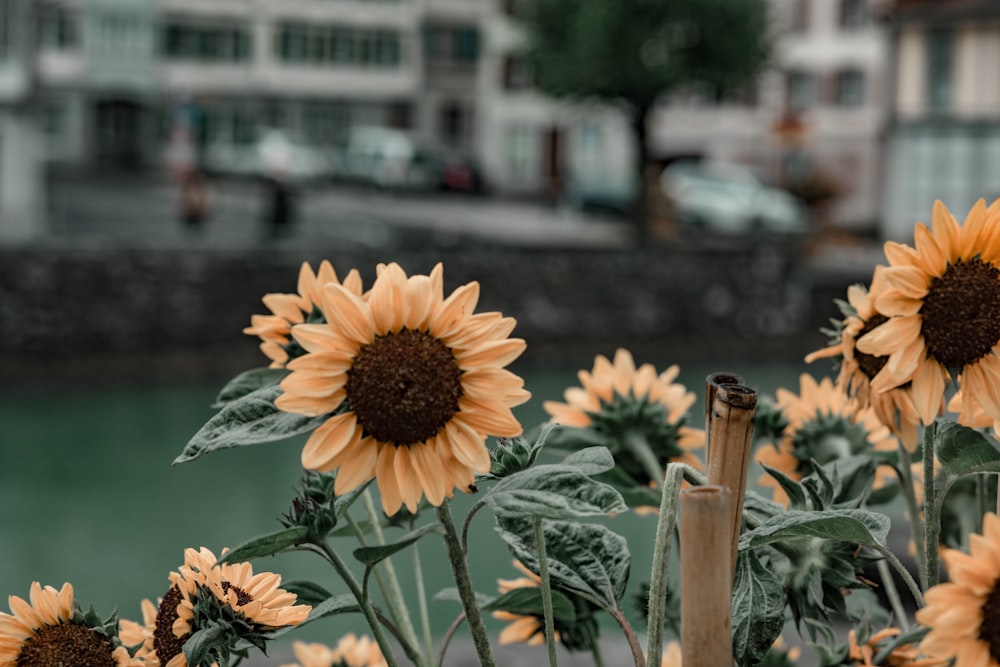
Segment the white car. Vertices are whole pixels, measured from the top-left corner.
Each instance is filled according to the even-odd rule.
[[[386,189],[431,190],[438,186],[435,155],[408,133],[394,128],[370,126],[355,128],[351,131],[344,154],[344,166],[347,177],[351,180]]]
[[[744,234],[758,232],[787,235],[805,234],[809,228],[808,212],[799,200],[786,191],[765,185],[749,169],[735,164],[688,160],[681,160],[668,165],[661,174],[660,184],[669,201],[674,217],[679,224],[725,234]]]

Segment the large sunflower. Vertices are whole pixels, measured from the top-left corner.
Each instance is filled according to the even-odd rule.
[[[641,435],[661,462],[677,461],[700,467],[701,462],[691,451],[705,447],[705,431],[685,426],[686,417],[697,396],[675,381],[680,368],[674,364],[658,375],[653,364],[644,364],[637,368],[630,351],[618,348],[612,362],[602,355],[596,356],[591,373],[581,369],[577,374],[582,387],[570,387],[564,391],[565,403],[546,401],[542,405],[555,422],[568,427],[594,429],[604,437],[618,464],[637,480],[644,483],[656,483],[626,445],[626,439],[632,435]]]
[[[8,600],[11,614],[0,612],[0,665],[7,667],[58,665],[72,665],[76,667],[140,667],[142,663],[132,659],[124,647],[116,646],[112,638],[102,631],[87,624],[74,606],[74,592],[71,584],[65,583],[59,591],[50,586],[43,587],[36,581],[30,587],[30,602],[12,594]]]
[[[945,659],[956,658],[956,667],[995,667],[1000,664],[1000,520],[995,514],[987,513],[983,518],[983,535],[969,534],[969,555],[958,550],[946,549],[942,555],[950,582],[935,585],[925,593],[926,606],[915,613],[917,621],[931,629],[920,643],[921,651],[931,657]]]
[[[952,373],[957,374],[959,386],[994,419],[1000,419],[1000,358],[996,352],[1000,338],[1000,206],[996,203],[988,208],[981,199],[970,211],[962,227],[939,200],[934,205],[931,230],[919,223],[915,230],[915,248],[892,242],[885,243],[885,252],[890,264],[883,272],[886,285],[874,304],[889,320],[857,340],[859,351],[876,356],[888,356],[887,362],[872,380],[872,390],[879,392],[911,383],[915,407],[924,425],[932,422],[943,410],[946,386]]]
[[[330,648],[323,644],[294,641],[291,647],[299,663],[287,664],[282,667],[385,667],[387,663],[376,642],[365,636],[359,638],[353,633],[348,633],[339,640],[335,649]]]
[[[334,492],[340,496],[375,476],[385,512],[392,515],[403,505],[415,512],[422,496],[438,506],[458,488],[465,490],[473,483],[475,473],[489,473],[491,460],[484,441],[488,435],[513,437],[522,430],[510,409],[530,398],[522,379],[504,368],[524,351],[524,340],[508,338],[516,322],[497,313],[472,314],[479,297],[479,283],[471,282],[443,298],[443,269],[439,263],[430,274],[408,277],[398,264],[380,265],[376,282],[364,298],[339,284],[327,284],[321,308],[326,323],[297,325],[292,331],[293,338],[309,353],[287,364],[292,373],[280,383],[284,392],[275,402],[281,410],[312,416],[331,416],[310,437],[301,454],[304,468],[328,472],[338,468]]]
[[[318,319],[318,307],[322,300],[324,286],[329,283],[341,284],[331,263],[325,259],[320,265],[318,272],[314,273],[308,262],[303,262],[298,279],[298,290],[297,294],[273,293],[266,294],[262,299],[272,315],[251,315],[251,326],[244,329],[244,333],[259,336],[262,340],[260,349],[270,359],[272,368],[283,368],[290,358],[303,353],[289,337],[293,326]],[[352,270],[342,284],[354,293],[360,295],[362,291],[362,283],[359,272]]]
[[[800,393],[796,394],[781,387],[776,392],[777,404],[787,422],[780,441],[758,449],[754,456],[757,462],[780,471],[792,479],[799,480],[811,472],[811,460],[821,465],[843,458],[873,451],[893,452],[897,446],[889,430],[879,419],[871,408],[862,408],[857,401],[849,399],[828,377],[818,383],[810,374],[800,375]],[[775,501],[788,505],[787,495],[776,480],[766,473],[758,481],[763,486],[772,487]],[[891,476],[891,469],[880,467],[876,473],[875,488],[882,487]]]
[[[856,349],[857,340],[889,320],[875,308],[875,302],[884,285],[882,274],[884,267],[880,266],[875,268],[870,289],[855,284],[848,289],[848,305],[852,312],[846,315],[839,332],[839,340],[830,346],[812,353],[806,357],[806,362],[811,363],[817,359],[838,356],[842,357],[837,383],[851,396],[856,398],[863,405],[870,405],[881,422],[887,426],[903,443],[911,453],[917,447],[917,428],[920,418],[913,403],[909,384],[880,392],[871,391],[870,382],[882,369],[888,360],[888,356],[873,356]]]

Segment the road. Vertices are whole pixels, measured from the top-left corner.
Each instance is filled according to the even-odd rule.
[[[392,194],[339,185],[302,189],[297,198],[297,221],[288,237],[279,241],[286,244],[340,243],[389,248],[413,244],[447,244],[469,239],[506,244],[618,247],[631,244],[632,230],[626,220],[595,217],[540,204],[452,194]],[[177,215],[179,192],[176,186],[162,178],[72,176],[52,177],[48,185],[48,234],[62,238],[148,242],[159,244],[190,243],[231,247],[258,245],[270,239],[262,217],[265,202],[263,189],[252,181],[214,181],[209,189],[210,218],[199,234],[184,229]]]

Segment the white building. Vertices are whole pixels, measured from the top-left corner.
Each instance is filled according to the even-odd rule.
[[[716,101],[714,91],[691,90],[668,97],[658,110],[649,129],[652,155],[666,162],[679,157],[698,157],[735,162],[754,167],[765,179],[779,184],[807,186],[827,187],[831,185],[840,193],[833,199],[828,221],[840,228],[873,231],[881,212],[881,146],[885,117],[887,34],[879,19],[885,3],[878,0],[768,0],[774,34],[773,64],[763,73],[756,87],[745,92],[738,100]]]
[[[14,242],[26,240],[36,236],[44,225],[42,164],[40,158],[41,148],[33,112],[34,84],[31,65],[33,45],[31,32],[26,28],[31,24],[33,8],[29,0],[0,0],[0,242]]]
[[[511,69],[522,37],[508,14],[510,2],[495,0],[110,0],[39,0],[42,13],[38,64],[50,160],[71,163],[110,162],[124,166],[162,167],[171,137],[181,123],[203,155],[224,156],[254,142],[260,127],[280,128],[311,147],[325,148],[343,143],[354,125],[384,125],[405,128],[471,155],[483,166],[488,182],[499,191],[537,194],[584,179],[607,180],[610,175],[628,171],[627,125],[618,114],[556,103],[530,90],[530,81]]]

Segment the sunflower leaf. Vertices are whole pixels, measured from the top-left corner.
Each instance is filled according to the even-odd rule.
[[[627,506],[619,493],[611,486],[592,479],[577,467],[559,464],[536,466],[501,479],[483,498],[495,513],[516,516],[537,516],[550,519],[564,519],[586,516],[598,516],[627,511]]]
[[[752,549],[764,545],[796,538],[816,537],[865,545],[884,545],[890,526],[890,520],[884,515],[865,510],[839,510],[805,511],[791,510],[785,513],[769,518],[760,526],[742,535],[739,544],[739,550]]]
[[[753,552],[745,551],[738,555],[733,589],[732,612],[732,641],[735,660],[740,667],[749,667],[759,664],[781,632],[784,624],[785,594],[781,580],[772,570],[764,566]]]
[[[352,594],[339,594],[328,598],[317,604],[313,605],[312,609],[303,624],[325,617],[337,614],[359,611],[360,607]]]
[[[225,562],[242,562],[265,556],[275,555],[291,547],[302,543],[307,539],[309,531],[306,526],[293,526],[288,528],[250,539],[232,550],[225,553],[218,559],[220,563]]]
[[[226,628],[213,624],[194,632],[184,641],[183,650],[187,663],[192,667],[199,667],[212,664],[211,651],[224,643],[227,636]]]
[[[443,534],[443,527],[438,523],[431,523],[414,530],[392,543],[378,546],[362,547],[354,550],[353,554],[356,559],[370,568],[379,562],[414,543],[427,534],[433,532]]]
[[[600,524],[581,524],[567,521],[547,520],[542,522],[550,576],[554,586],[575,592],[608,612],[618,610],[623,599],[630,569],[630,554],[626,539]],[[496,529],[501,538],[506,542],[516,558],[532,571],[537,573],[539,569],[533,519],[498,514]]]
[[[974,429],[946,420],[938,420],[932,425],[936,453],[944,469],[950,474],[961,476],[975,472],[1000,472],[1000,449],[987,437]]]
[[[313,582],[305,580],[290,580],[282,583],[282,589],[297,596],[297,604],[307,604],[315,607],[317,605],[334,596],[323,587]]]
[[[433,597],[433,601],[439,601],[462,602],[462,598],[457,588],[453,587],[449,587],[438,591]],[[494,598],[475,591],[475,597],[478,607],[483,608],[489,604]]]
[[[291,372],[286,369],[263,367],[248,370],[239,374],[228,382],[220,391],[216,398],[213,408],[220,408],[259,389],[276,385]]]
[[[603,446],[594,446],[575,451],[563,459],[562,465],[573,466],[586,475],[591,476],[605,472],[615,467],[615,460],[609,449]]]
[[[328,416],[310,417],[279,410],[275,405],[275,400],[282,392],[279,386],[271,386],[258,389],[226,405],[193,436],[173,463],[177,464],[194,460],[209,452],[216,450],[277,441],[314,430],[326,420]]]
[[[480,607],[485,611],[505,611],[520,615],[542,617],[544,613],[543,601],[541,587],[528,587],[513,589]],[[572,601],[563,593],[557,590],[552,590],[553,618],[563,623],[573,623],[576,619],[576,612]]]

